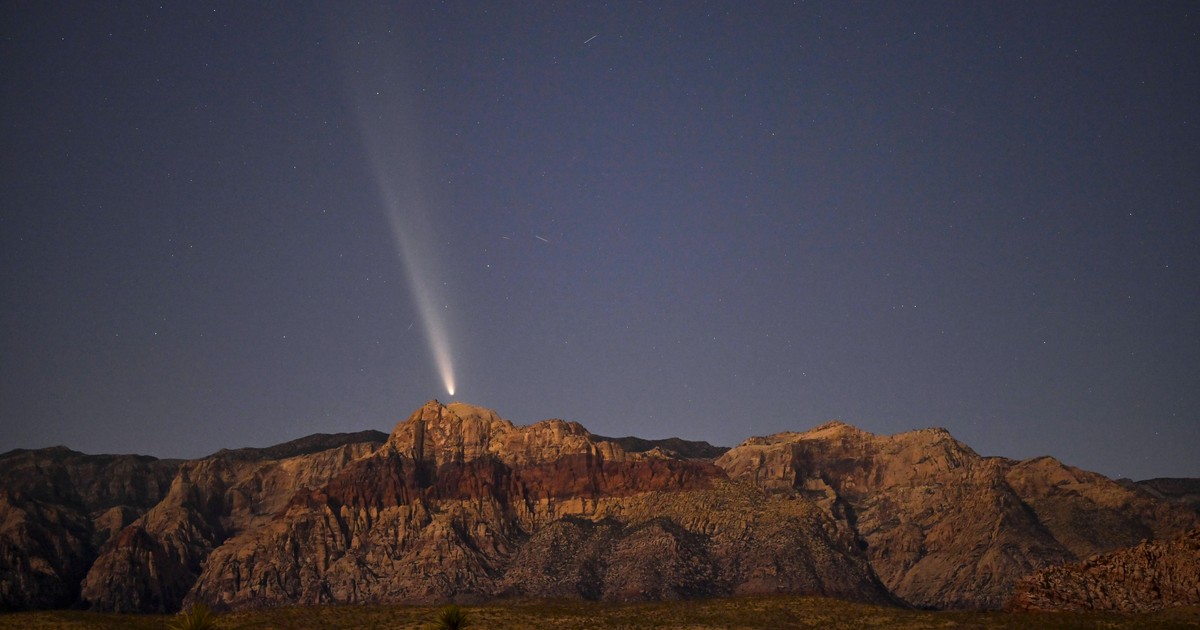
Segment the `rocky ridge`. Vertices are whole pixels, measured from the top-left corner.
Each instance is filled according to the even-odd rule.
[[[293,481],[313,474],[267,473],[280,463],[265,459],[275,454],[327,449],[340,442],[378,447],[387,434],[369,432],[345,435],[318,435],[264,449],[225,451],[200,460],[185,461],[128,455],[87,455],[59,447],[37,450],[15,450],[0,456],[0,610],[73,607],[81,604],[112,611],[163,612],[176,610],[208,553],[230,531],[249,526],[251,513],[270,514],[291,495]],[[309,462],[302,459],[283,464],[281,470],[309,471]]]
[[[267,449],[238,449],[187,462],[127,458],[106,477],[91,476],[118,460],[53,451],[17,451],[0,458],[0,609],[83,605],[98,610],[160,612],[201,601],[217,608],[244,608],[288,603],[469,601],[498,597],[576,597],[620,601],[779,593],[811,593],[867,601],[956,608],[997,608],[1012,597],[1019,580],[1034,573],[1149,540],[1166,540],[1200,524],[1200,515],[1188,504],[1155,496],[1153,489],[1121,483],[1044,458],[1020,461],[980,456],[939,428],[881,437],[836,421],[806,431],[751,438],[730,450],[692,441],[597,437],[578,424],[556,419],[519,427],[483,407],[429,401],[391,431],[305,438]]]
[[[380,445],[372,434],[346,434],[324,444],[327,448],[308,453],[306,448],[276,448],[286,454],[301,453],[280,459],[248,458],[244,452],[226,451],[204,459],[181,465],[165,497],[102,548],[100,554],[82,582],[81,598],[90,608],[118,612],[169,612],[178,610],[185,595],[192,588],[210,554],[228,539],[269,522],[286,505],[289,498],[301,489],[320,487],[352,461],[376,450]]]
[[[278,603],[433,601],[511,596],[542,597],[588,597],[621,601],[776,592],[810,592],[878,601],[890,601],[862,555],[849,545],[850,533],[810,503],[795,497],[771,497],[748,485],[731,482],[711,462],[675,458],[660,449],[630,454],[614,442],[598,439],[578,424],[554,419],[519,428],[488,410],[463,404],[444,406],[433,400],[395,428],[384,449],[349,466],[322,489],[296,495],[286,511],[267,526],[228,542],[213,553],[188,599],[224,609]],[[290,548],[310,549],[312,564],[296,563]]]
[[[728,447],[714,446],[706,442],[684,440],[677,438],[670,438],[653,440],[630,436],[616,438],[594,435],[594,439],[616,443],[625,451],[631,453],[641,453],[657,449],[676,456],[689,459],[714,459],[728,451]]]
[[[162,499],[180,462],[130,455],[86,455],[61,446],[37,450],[19,449],[0,455],[0,582],[0,610],[45,607],[69,607],[79,600],[80,582],[96,558],[97,550],[127,525]]]
[[[840,422],[832,422],[803,433],[785,433],[747,440],[715,461],[733,479],[742,479],[768,490],[797,490],[854,528],[878,576],[893,593],[913,605],[933,608],[1000,607],[1009,597],[1017,579],[1043,567],[1066,563],[1097,553],[1135,544],[1141,539],[1173,535],[1196,523],[1195,513],[1130,490],[1098,474],[1073,468],[1047,457],[1020,462],[996,457],[982,457],[941,429],[926,429],[890,436],[875,435]]]
[[[1152,497],[1163,501],[1190,506],[1200,514],[1200,479],[1182,478],[1156,478],[1136,482],[1126,479],[1117,480],[1122,485],[1133,490],[1145,493]]]

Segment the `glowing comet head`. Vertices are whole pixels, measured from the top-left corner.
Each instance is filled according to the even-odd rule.
[[[429,328],[439,329],[438,333],[432,335],[435,359],[439,373],[448,392],[449,396],[453,396],[456,390],[456,386],[450,350],[445,333],[441,330],[443,325],[442,321],[435,321]]]

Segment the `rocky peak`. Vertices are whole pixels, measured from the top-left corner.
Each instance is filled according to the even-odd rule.
[[[513,428],[512,424],[498,417],[493,411],[459,403],[448,407],[434,398],[419,408],[407,419],[396,426],[389,437],[387,444],[402,454],[419,461],[433,460],[440,464],[450,461],[469,461],[478,458],[487,452],[492,438]]]
[[[1038,516],[1055,537],[1079,559],[1118,548],[1132,546],[1142,539],[1170,537],[1174,533],[1197,525],[1196,514],[1184,505],[1154,499],[1137,487],[1132,488],[1096,473],[1069,466],[1052,457],[1044,456],[1008,464],[1004,480]]]
[[[925,429],[887,436],[873,434],[841,422],[831,422],[801,433],[778,434],[767,439],[749,440],[715,461],[734,480],[744,480],[769,491],[798,491],[855,527],[879,577],[896,594],[915,606],[998,606],[1007,595],[1019,568],[1067,558],[1031,521],[1012,491],[1004,487],[1001,472],[941,429]]]
[[[465,463],[490,455],[506,463],[521,465],[548,462],[570,454],[591,455],[605,460],[622,461],[631,457],[618,444],[595,437],[578,423],[555,419],[545,420],[532,425],[518,427],[489,409],[465,403],[444,404],[432,399],[394,428],[386,443],[401,455],[420,461],[431,462],[439,466],[448,463]]]
[[[827,437],[847,435],[870,435],[870,433],[852,425],[839,420],[832,420],[802,433],[801,435],[811,438]]]

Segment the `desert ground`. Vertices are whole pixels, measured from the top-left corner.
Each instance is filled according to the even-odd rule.
[[[531,628],[583,629],[588,628],[682,628],[691,630],[749,628],[1091,628],[1117,629],[1134,628],[1200,628],[1200,608],[1180,608],[1144,615],[1057,613],[949,612],[909,610],[812,597],[784,596],[628,604],[612,604],[572,601],[528,601],[491,603],[467,607],[473,629]],[[307,607],[284,607],[218,615],[217,628],[231,629],[310,628],[369,628],[412,629],[436,627],[437,606],[340,605]],[[43,628],[129,628],[162,629],[173,617],[162,615],[124,615],[69,611],[44,611],[0,615],[0,628],[38,629]]]

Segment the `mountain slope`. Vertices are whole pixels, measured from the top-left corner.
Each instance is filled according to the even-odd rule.
[[[255,470],[255,464],[234,462],[260,460],[276,453],[287,453],[374,438],[376,447],[385,435],[374,431],[375,435],[312,436],[265,449],[227,451],[202,460],[184,461],[129,455],[86,455],[61,447],[36,450],[14,450],[0,457],[0,610],[75,606],[82,599],[101,609],[148,612],[177,610],[201,563],[228,528],[237,529],[246,511],[273,512],[281,493],[285,504],[293,489],[277,475],[227,473],[223,477],[206,475],[215,469]],[[228,488],[230,480],[245,477],[243,485]],[[229,506],[219,504],[228,490]],[[124,565],[115,561],[124,553]]]
[[[378,432],[312,436],[266,449],[223,451],[207,458],[182,464],[166,496],[104,548],[82,582],[81,597],[91,608],[119,612],[167,612],[178,610],[182,601],[195,582],[210,554],[230,537],[270,520],[297,490],[322,485],[356,459],[380,447]],[[285,456],[274,460],[272,454]]]
[[[715,460],[733,479],[743,479],[769,491],[799,490],[854,527],[876,572],[892,592],[915,606],[942,608],[976,607],[997,608],[1011,595],[1015,581],[1037,569],[1076,560],[1080,555],[1112,550],[1136,542],[1140,537],[1170,535],[1197,523],[1193,512],[1143,497],[1100,475],[1067,467],[1047,457],[1023,462],[980,456],[941,429],[927,429],[880,437],[837,421],[800,433],[786,433],[750,439]]]
[[[655,451],[628,454],[616,443],[596,438],[579,425],[554,419],[519,428],[488,410],[458,403],[445,407],[433,400],[395,428],[384,449],[351,465],[322,489],[296,495],[288,509],[268,526],[229,541],[210,558],[188,601],[202,601],[222,609],[300,601],[305,603],[423,601],[515,595],[539,597],[588,597],[621,601],[783,591],[819,593],[877,601],[890,600],[863,557],[847,544],[849,533],[801,497],[768,497],[751,487],[729,482],[712,463],[671,458]],[[296,547],[310,551],[316,562],[298,564],[293,556]]]
[[[61,446],[37,450],[16,450],[0,455],[0,582],[0,610],[70,606],[79,599],[80,582],[96,557],[97,549],[140,514],[161,500],[179,463],[142,456],[122,455],[84,455]]]
[[[1098,611],[1147,612],[1180,606],[1200,606],[1200,529],[1194,529],[1172,540],[1145,541],[1133,547],[1090,558],[1086,562],[1047,568],[1021,579],[1009,604],[1012,609],[1034,611]]]
[[[1200,479],[1182,478],[1156,478],[1135,482],[1126,479],[1116,480],[1123,485],[1131,489],[1139,490],[1154,498],[1169,502],[1191,506],[1195,511],[1200,512]]]
[[[577,423],[554,419],[520,427],[483,407],[429,401],[388,433],[313,435],[273,447],[229,450],[188,462],[129,456],[88,456],[61,448],[0,454],[0,609],[79,606],[111,611],[163,612],[197,601],[221,608],[328,602],[425,602],[512,597],[582,598],[621,601],[786,593],[819,594],[864,601],[944,608],[999,608],[1027,575],[1149,540],[1167,540],[1200,525],[1191,497],[1192,481],[1116,482],[1045,457],[1023,461],[981,456],[940,428],[881,437],[836,421],[806,431],[751,438],[729,450],[694,441],[598,437]],[[1067,579],[1038,582],[1038,601],[1050,601],[1046,585],[1075,589]]]

